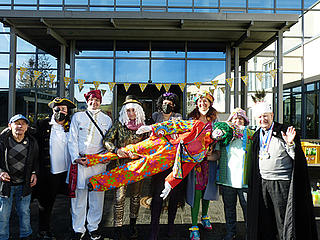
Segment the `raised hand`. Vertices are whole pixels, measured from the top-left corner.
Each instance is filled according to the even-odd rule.
[[[286,132],[287,133],[285,133],[281,131],[282,137],[287,144],[289,145],[293,145],[295,136],[296,136],[296,132],[294,127],[293,126],[289,126]]]
[[[136,132],[136,134],[141,134],[146,133],[152,131],[152,127],[150,126],[144,125],[146,126],[141,126]]]

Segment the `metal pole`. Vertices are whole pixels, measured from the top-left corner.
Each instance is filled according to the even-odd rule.
[[[245,110],[247,110],[248,104],[248,88],[243,81],[239,81],[241,82],[241,108]],[[248,68],[248,61],[245,61],[241,66],[241,76],[247,76]]]
[[[70,100],[73,101],[74,101],[74,93],[75,75],[75,47],[76,43],[75,40],[72,40],[70,44],[70,79],[71,77],[69,88],[69,92]]]
[[[227,44],[226,47],[226,79],[231,77],[231,49],[230,44]],[[230,113],[231,93],[231,90],[226,80],[225,85],[225,113]]]
[[[283,31],[278,31],[277,38],[277,121],[281,123],[283,123]]]
[[[17,37],[13,27],[10,27],[10,51],[9,70],[9,83],[8,102],[8,121],[14,114],[15,116],[16,95],[16,57],[17,41]]]
[[[239,74],[239,47],[235,47],[234,50],[234,58],[235,63],[234,78],[234,108],[239,107]]]
[[[59,77],[58,82],[59,80],[59,86],[58,93],[59,97],[64,97],[65,95],[65,86],[64,82],[65,72],[65,68],[66,50],[66,46],[64,45],[60,45],[60,51],[59,68]]]

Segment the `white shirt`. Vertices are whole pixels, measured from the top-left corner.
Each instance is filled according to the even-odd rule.
[[[51,126],[51,130],[49,142],[49,148],[51,167],[51,172],[52,174],[56,174],[64,172],[68,170],[68,166],[69,158],[67,142],[68,134],[69,133],[65,132],[63,126],[59,124],[54,120],[54,116],[52,116],[51,121],[48,123],[53,126]]]
[[[97,128],[92,122],[85,112],[77,112],[72,117],[68,141],[68,145],[71,161],[74,163],[75,160],[85,154],[95,154],[104,151],[103,143],[102,142],[103,138]],[[85,167],[79,164],[78,165],[78,169],[77,188],[82,189],[87,188],[88,179],[93,176],[101,173],[106,170],[106,164],[98,164],[94,166],[90,167]],[[102,131],[104,135],[111,126],[112,125],[112,121],[109,116],[101,112],[101,110],[96,110],[94,111],[88,111],[96,122]]]

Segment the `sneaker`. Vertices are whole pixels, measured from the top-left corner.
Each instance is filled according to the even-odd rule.
[[[95,230],[90,232],[89,231],[90,239],[92,240],[96,240],[101,239],[101,234],[97,231],[99,230]]]
[[[56,240],[56,239],[50,231],[41,231],[37,233],[37,239],[40,240]]]
[[[212,226],[210,222],[210,218],[207,214],[206,216],[201,217],[201,223],[204,229],[209,231],[212,230]]]
[[[198,226],[192,226],[192,227],[188,229],[191,231],[190,234],[190,240],[200,240],[200,235]]]
[[[73,236],[72,235],[71,240],[82,240],[84,238],[85,232],[83,233],[79,232],[75,232]]]

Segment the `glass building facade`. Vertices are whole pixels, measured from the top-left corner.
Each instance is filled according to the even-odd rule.
[[[184,26],[188,26],[188,20],[199,19],[204,14],[239,14],[235,20],[260,14],[272,21],[274,16],[279,15],[287,16],[292,15],[299,16],[298,22],[288,31],[284,31],[282,48],[283,62],[283,81],[285,89],[283,93],[283,121],[297,126],[304,138],[318,138],[319,134],[315,135],[307,129],[319,129],[319,83],[304,84],[306,72],[310,72],[310,79],[318,74],[315,69],[309,69],[305,63],[308,51],[306,44],[314,44],[320,32],[316,23],[320,16],[317,2],[313,0],[276,0],[268,1],[246,0],[237,1],[223,0],[26,0],[0,0],[0,11],[4,13],[13,12],[34,13],[38,16],[51,16],[47,13],[83,14],[93,13],[106,14],[109,23],[121,34],[121,26],[108,15],[129,16],[142,13],[158,22],[158,26],[153,22],[154,34],[163,27],[162,23],[172,16],[178,16],[182,13],[189,13],[190,19],[180,21],[178,26],[174,26],[162,36],[143,37],[133,31],[148,27],[148,22],[143,20],[140,29],[133,27],[123,35],[114,36],[101,40],[75,40],[75,67],[67,59],[63,75],[74,78],[74,85],[69,85],[65,95],[70,96],[70,87],[78,103],[84,102],[83,93],[94,87],[93,81],[101,81],[100,89],[105,90],[103,101],[106,110],[116,115],[126,94],[136,94],[144,103],[149,115],[155,110],[154,101],[165,89],[156,90],[155,83],[172,84],[170,91],[176,92],[180,98],[180,110],[185,116],[193,107],[193,95],[198,89],[194,83],[200,82],[202,90],[212,88],[212,80],[219,80],[218,87],[214,92],[216,101],[214,106],[219,112],[227,114],[236,105],[235,94],[241,104],[250,110],[252,104],[250,96],[257,90],[264,89],[268,92],[267,98],[271,100],[276,99],[277,83],[268,73],[277,68],[278,60],[277,47],[278,42],[274,38],[269,44],[263,45],[265,39],[261,39],[261,44],[265,48],[255,52],[257,42],[248,42],[239,52],[253,51],[253,55],[247,54],[250,58],[240,58],[239,71],[236,72],[234,58],[229,63],[228,56],[235,56],[236,41],[230,41],[230,54],[224,45],[208,40],[213,26],[208,27],[205,37],[202,42],[188,34],[183,39],[171,36],[171,31],[183,35]],[[40,114],[44,112],[42,104],[46,103],[50,97],[40,98],[39,93],[54,97],[59,93],[58,77],[51,83],[48,79],[49,74],[60,75],[61,67],[58,55],[50,54],[43,49],[28,42],[24,34],[19,33],[32,25],[26,25],[16,32],[17,36],[16,64],[18,71],[16,77],[17,90],[24,88],[30,89],[28,113]],[[17,29],[9,17],[4,17],[0,26],[0,88],[4,90],[9,87],[10,55],[10,29]],[[21,76],[19,70],[24,66],[32,74],[35,69],[45,74],[40,81],[32,82],[32,76],[28,79],[27,75]],[[249,81],[247,87],[237,80],[230,90],[224,80],[229,77],[239,78],[239,75],[249,75]],[[77,79],[85,79],[84,89],[79,90]],[[140,83],[149,83],[144,92],[139,89]],[[109,90],[108,82],[117,83],[113,91]],[[237,27],[244,31],[252,29],[244,24]],[[184,92],[178,87],[177,83],[186,83]],[[264,73],[262,82],[257,79],[257,73]],[[132,83],[127,92],[124,88],[123,83]],[[194,31],[198,26],[205,29],[199,22],[192,25]],[[252,25],[255,26],[257,19],[252,18]],[[51,25],[43,20],[44,23],[49,29]],[[54,29],[59,33],[63,26]],[[57,18],[57,15],[52,14],[51,19]],[[308,86],[314,84],[314,91]],[[219,39],[219,34],[211,36]],[[225,98],[229,90],[229,99]],[[68,25],[68,21],[60,24]],[[71,39],[65,39],[69,44]],[[226,28],[236,27],[227,25]],[[252,37],[256,32],[248,35]],[[260,28],[264,28],[262,22]],[[307,119],[310,114],[311,120]]]

